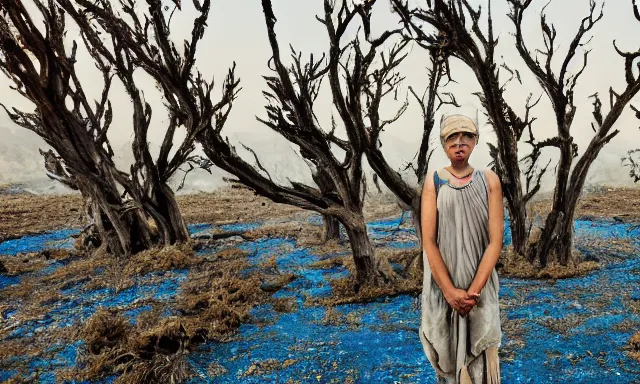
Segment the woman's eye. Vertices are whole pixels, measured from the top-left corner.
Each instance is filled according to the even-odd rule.
[[[471,133],[467,133],[469,132],[463,134],[465,138],[470,139],[474,138],[474,135]]]

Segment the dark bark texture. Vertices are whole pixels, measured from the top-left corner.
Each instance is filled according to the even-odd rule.
[[[265,77],[268,89],[264,94],[268,102],[266,109],[267,117],[257,119],[296,146],[300,155],[310,167],[316,186],[291,181],[289,186],[274,181],[255,155],[255,166],[240,158],[231,144],[222,137],[219,129],[207,129],[199,137],[206,155],[213,163],[235,176],[238,181],[276,202],[288,204],[318,212],[324,217],[328,236],[338,234],[335,219],[344,227],[349,237],[357,270],[358,284],[380,284],[391,278],[380,269],[367,232],[362,211],[366,189],[362,163],[368,143],[365,133],[364,117],[369,110],[362,102],[389,89],[388,81],[394,84],[400,80],[391,67],[383,78],[377,79],[373,63],[382,44],[398,32],[386,32],[374,39],[369,36],[371,9],[376,0],[353,6],[346,2],[324,1],[324,16],[316,18],[325,26],[330,49],[318,60],[312,54],[305,63],[301,53],[291,48],[291,65],[285,65],[275,30],[276,20],[271,1],[263,0],[262,4],[272,56],[268,66],[274,73]],[[318,95],[320,84],[326,78],[337,114],[330,129],[322,129],[314,113],[314,103]],[[348,27],[355,24],[359,19],[362,23],[370,44],[368,52],[363,52],[357,38],[345,44],[342,40]],[[347,137],[338,137],[336,130],[338,123],[344,128]],[[344,158],[338,158],[332,150],[334,146],[344,153]],[[395,64],[400,57],[393,58]],[[398,46],[396,56],[402,47]]]
[[[489,1],[486,32],[481,29],[481,8],[474,9],[467,0],[427,2],[425,7],[411,10],[402,0],[393,0],[394,9],[402,18],[406,31],[425,47],[444,46],[449,56],[460,59],[474,72],[482,91],[478,95],[497,136],[497,146],[490,145],[493,167],[501,179],[508,210],[514,250],[532,261],[537,259],[543,267],[553,260],[565,265],[570,261],[573,248],[573,220],[578,200],[586,179],[589,168],[602,149],[619,131],[612,128],[623,111],[640,89],[640,79],[633,74],[633,68],[640,56],[640,51],[628,53],[616,49],[625,61],[624,70],[627,86],[620,95],[611,89],[609,93],[610,109],[605,116],[597,93],[593,95],[594,136],[581,157],[570,133],[576,110],[573,99],[575,87],[587,64],[588,50],[583,51],[583,67],[574,74],[568,72],[569,63],[588,41],[587,35],[602,17],[602,11],[597,11],[595,1],[590,2],[589,15],[583,19],[565,55],[559,59],[560,69],[553,71],[552,64],[557,55],[556,30],[547,20],[543,10],[540,19],[545,48],[534,54],[526,47],[522,32],[522,19],[533,0],[507,0],[511,8],[510,17],[515,27],[516,46],[527,67],[537,79],[552,104],[556,118],[557,136],[541,141],[535,139],[533,124],[535,120],[530,113],[540,100],[532,101],[532,95],[528,97],[524,119],[519,117],[503,96],[505,86],[513,80],[521,81],[519,72],[511,69],[504,63],[499,66],[495,60],[495,48],[498,42],[494,34]],[[556,172],[556,182],[551,213],[547,216],[540,239],[536,244],[529,244],[529,231],[526,205],[540,188],[540,181],[550,164],[541,167],[537,163],[544,147],[555,147],[560,151],[560,157]],[[518,144],[528,132],[526,143],[533,148],[531,154],[518,159]],[[419,27],[417,23],[424,23],[436,28],[436,32],[429,34]],[[501,83],[500,69],[504,70],[511,76]]]
[[[191,162],[199,127],[190,118],[190,111],[201,107],[184,99],[188,93],[205,92],[209,97],[211,86],[192,72],[197,44],[202,37],[210,6],[209,0],[196,7],[200,15],[195,21],[191,41],[186,42],[183,55],[179,53],[169,38],[168,12],[158,0],[147,0],[148,11],[144,16],[144,25],[135,0],[122,0],[115,11],[110,1],[60,0],[33,0],[44,23],[43,32],[37,27],[21,1],[7,0],[0,5],[0,68],[13,83],[17,92],[35,104],[35,112],[25,112],[3,107],[15,123],[38,134],[54,149],[43,153],[48,175],[81,192],[86,199],[90,223],[103,246],[115,255],[128,255],[155,245],[186,242],[189,235],[169,182],[182,165]],[[115,78],[122,82],[133,106],[132,127],[134,161],[128,173],[118,169],[113,162],[113,153],[107,134],[113,118],[111,86]],[[133,72],[141,67],[158,82],[168,105],[169,119],[159,156],[155,159],[150,154],[147,135],[153,111],[134,82]],[[103,88],[99,100],[92,100],[83,90],[90,85],[81,83],[76,73],[77,45],[74,41],[70,52],[65,47],[66,22],[74,21],[92,61],[102,74]],[[223,111],[230,103],[235,83],[226,86],[223,98],[214,108],[216,114]],[[174,135],[178,128],[187,129],[187,137],[170,157]]]

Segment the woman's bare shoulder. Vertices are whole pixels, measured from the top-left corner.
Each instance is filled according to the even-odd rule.
[[[425,175],[424,181],[423,184],[423,190],[435,191],[435,185],[434,176],[437,171],[439,176],[441,174],[436,170],[429,170]]]
[[[501,187],[501,182],[499,176],[492,170],[488,168],[484,170],[484,174],[488,185],[491,190],[499,190]]]

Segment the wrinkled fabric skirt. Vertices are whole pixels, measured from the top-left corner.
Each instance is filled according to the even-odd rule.
[[[421,331],[420,336],[427,358],[436,371],[437,384],[501,384],[498,347],[491,347],[484,350],[481,354],[461,368],[456,374],[447,374],[437,369],[437,363],[438,359],[436,351],[429,344]]]

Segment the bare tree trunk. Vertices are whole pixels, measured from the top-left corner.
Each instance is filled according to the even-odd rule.
[[[411,213],[412,220],[420,246],[420,250],[424,249],[422,245],[421,220],[421,210],[420,199],[418,198],[417,204],[412,208]],[[416,256],[417,260],[413,260],[410,265],[417,262],[417,265],[420,270],[424,270],[424,261],[421,252]]]
[[[340,240],[340,224],[338,220],[334,217],[327,215],[322,215],[323,225],[323,234],[322,239],[324,243],[331,240]]]
[[[115,185],[108,185],[106,178],[99,184],[94,180],[90,180],[85,175],[77,176],[79,188],[83,196],[88,199],[91,209],[92,218],[100,245],[106,246],[106,250],[112,254],[117,255],[127,256],[150,247],[152,243],[148,224],[140,219],[140,215],[135,210],[127,209],[119,195]]]
[[[374,250],[370,239],[368,235],[366,225],[363,217],[358,217],[355,213],[350,219],[343,221],[352,249],[353,257],[357,272],[356,279],[359,284],[379,285],[381,274],[377,267]]]
[[[333,181],[328,173],[322,169],[312,172],[312,177],[321,192],[323,196],[339,199],[334,181]],[[324,214],[322,215],[323,225],[323,234],[322,241],[339,240],[340,236],[340,228],[338,219],[330,215]]]
[[[162,184],[155,189],[155,197],[153,203],[154,208],[149,210],[152,212],[157,212],[157,216],[152,215],[158,226],[158,230],[163,225],[166,229],[167,235],[164,236],[164,244],[184,243],[191,239],[188,230],[178,206],[174,193],[168,185]]]
[[[511,244],[513,249],[518,255],[525,256],[527,252],[528,240],[528,235],[526,227],[526,206],[523,201],[516,198],[507,198],[507,207],[509,219],[509,225],[511,232],[511,236],[512,240]],[[520,202],[520,204],[516,203]]]

